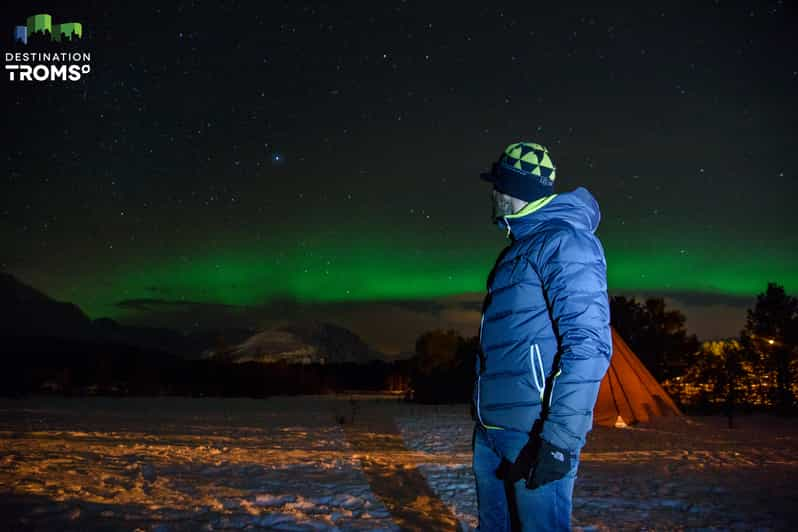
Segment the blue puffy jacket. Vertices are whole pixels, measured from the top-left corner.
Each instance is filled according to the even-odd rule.
[[[561,448],[577,451],[584,445],[586,435],[592,425],[592,414],[601,382],[608,368],[612,347],[606,279],[606,262],[602,245],[594,234],[600,219],[599,205],[589,191],[580,187],[573,191],[545,197],[529,204],[519,212],[504,217],[498,222],[512,242],[502,252],[489,276],[480,329],[481,353],[476,362],[477,377],[474,392],[474,409],[477,421],[488,428],[531,431],[537,419],[543,417],[541,437]]]

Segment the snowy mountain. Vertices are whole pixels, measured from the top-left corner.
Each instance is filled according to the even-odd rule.
[[[74,303],[57,301],[5,272],[0,272],[0,337],[16,337],[18,341],[26,337],[50,337],[104,343],[123,344],[167,352],[186,359],[213,358],[243,363],[248,361],[302,363],[340,363],[347,362],[362,363],[372,360],[385,360],[385,355],[372,349],[357,335],[348,329],[332,324],[312,321],[287,323],[260,331],[244,328],[207,329],[186,334],[166,328],[123,325],[110,318],[91,319]]]
[[[103,317],[92,320],[75,303],[58,301],[21,281],[9,273],[0,272],[0,337],[13,337],[19,339],[26,337],[50,337],[104,343],[124,344],[163,351],[185,358],[199,358],[204,350],[219,343],[221,337],[227,342],[238,342],[250,336],[254,331],[247,329],[224,329],[199,331],[186,335],[179,331],[166,328],[123,325],[110,318]]]
[[[384,355],[371,349],[353,332],[333,324],[312,321],[290,323],[260,331],[238,344],[231,347],[207,351],[208,356],[239,363],[254,361],[267,363],[281,361],[289,363],[320,363],[324,364],[349,362],[356,363],[364,363],[376,359],[384,359]]]

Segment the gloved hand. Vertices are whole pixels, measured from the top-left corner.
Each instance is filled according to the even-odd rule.
[[[562,478],[571,470],[571,463],[570,454],[567,450],[559,448],[537,436],[531,436],[527,444],[523,447],[514,463],[498,472],[500,478],[507,478],[513,483],[523,478],[527,488],[534,489],[548,483]]]
[[[530,474],[526,478],[526,488],[533,489],[548,483],[562,479],[571,469],[571,461],[570,454],[567,450],[557,447],[545,440],[541,439],[534,467],[530,470]]]

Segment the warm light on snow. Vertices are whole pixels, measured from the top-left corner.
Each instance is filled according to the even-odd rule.
[[[277,398],[264,400],[155,398],[151,399],[33,399],[0,401],[0,481],[5,506],[19,508],[19,522],[41,530],[104,524],[131,530],[155,528],[189,530],[251,527],[320,530],[401,530],[392,505],[401,500],[389,493],[403,472],[419,472],[431,491],[403,501],[407,510],[434,520],[443,507],[467,531],[477,526],[477,509],[470,450],[473,426],[467,405],[429,406],[402,403],[394,399],[364,401],[355,415],[356,423],[395,421],[396,435],[358,429],[336,422],[351,406],[349,396]],[[624,430],[596,426],[582,454],[574,506],[574,529],[611,530],[622,528],[783,528],[794,517],[795,475],[798,471],[798,429],[784,419],[741,416],[736,430],[725,429],[725,418],[671,418],[661,418],[656,424],[627,426]]]

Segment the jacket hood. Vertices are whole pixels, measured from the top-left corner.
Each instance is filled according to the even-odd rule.
[[[601,215],[598,203],[593,195],[585,187],[579,187],[572,191],[551,195],[530,203],[518,212],[501,217],[497,222],[500,227],[507,229],[507,237],[513,239],[520,238],[535,231],[542,225],[552,220],[563,221],[581,230],[587,230],[594,233],[600,223]]]

